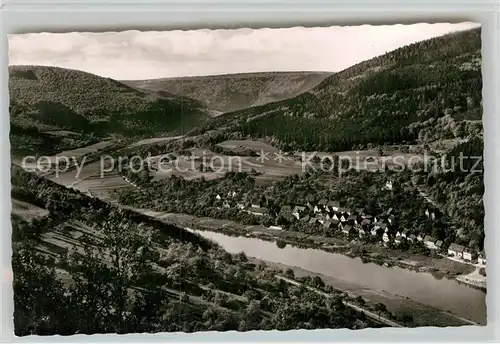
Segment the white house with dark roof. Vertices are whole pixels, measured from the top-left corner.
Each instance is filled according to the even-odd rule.
[[[327,210],[331,212],[335,212],[339,210],[340,205],[338,201],[328,201],[326,205]]]
[[[260,216],[269,215],[269,212],[267,208],[261,207],[250,207],[247,211],[248,213],[256,216]]]
[[[351,225],[348,224],[346,225],[342,228],[342,232],[347,235],[348,235],[354,232],[354,227]]]
[[[404,238],[400,235],[396,235],[395,240],[394,239],[395,244],[400,245],[403,239]]]
[[[319,221],[317,218],[311,217],[308,222],[308,224],[312,225],[316,225],[320,222]]]
[[[426,235],[424,235],[426,234],[422,232],[420,233],[419,233],[417,237],[417,241],[422,242],[423,242]]]
[[[477,253],[473,250],[469,248],[466,247],[463,252],[463,259],[468,261],[472,261],[473,260],[477,257]]]
[[[452,256],[457,258],[461,258],[463,257],[463,253],[465,249],[465,247],[461,245],[455,243],[451,243],[453,244],[450,244],[447,251],[449,256]]]
[[[396,221],[396,217],[394,215],[390,215],[387,220],[390,224],[394,224]]]
[[[387,180],[385,185],[385,189],[388,190],[392,190],[393,188],[393,184],[395,183],[391,180]]]
[[[480,252],[478,258],[478,263],[482,265],[486,265],[486,255],[484,250]]]
[[[428,249],[435,250],[437,249],[436,243],[437,241],[437,239],[436,239],[431,236],[427,235],[424,239],[424,244]]]
[[[385,231],[382,237],[382,239],[385,244],[389,243],[391,238],[390,239],[390,235],[388,231]]]
[[[330,221],[325,221],[323,224],[324,227],[328,229],[330,229],[335,228],[335,224]]]
[[[352,215],[348,216],[346,220],[349,224],[354,225],[356,223],[357,217],[356,215]]]
[[[366,235],[366,230],[362,227],[358,227],[357,229],[359,237],[361,238]]]
[[[292,212],[292,214],[295,218],[299,220],[300,219],[304,216],[305,208],[304,206],[295,206]]]

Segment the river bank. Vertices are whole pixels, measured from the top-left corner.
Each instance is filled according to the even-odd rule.
[[[349,241],[345,238],[327,237],[271,228],[259,225],[246,225],[230,220],[222,220],[206,217],[197,217],[192,215],[156,212],[141,210],[144,214],[164,220],[181,227],[187,227],[202,230],[206,230],[218,232],[231,236],[242,236],[291,245],[302,248],[312,248],[321,250],[331,253],[341,253],[351,257],[359,257],[366,263],[372,262],[379,265],[384,265],[388,267],[396,266],[418,272],[427,272],[432,274],[437,278],[454,278],[460,275],[466,275],[475,271],[473,266],[450,260],[440,256],[426,256],[396,249],[391,249],[379,244],[367,243],[362,243],[358,241]]]
[[[334,253],[308,248],[300,248],[293,246],[278,247],[276,243],[254,238],[238,236],[229,236],[219,232],[190,229],[198,234],[219,244],[227,251],[234,254],[242,252],[258,261],[264,261],[274,267],[279,267],[283,270],[292,269],[297,277],[306,276],[319,276],[337,290],[366,298],[368,302],[385,304],[388,309],[402,319],[410,319],[417,326],[456,326],[486,323],[485,294],[469,287],[461,285],[455,281],[442,278],[438,279],[429,273],[422,273],[396,267],[390,268],[372,263],[365,263],[359,258],[351,258],[343,254]]]
[[[419,303],[401,295],[393,294],[383,290],[375,290],[337,279],[333,277],[318,273],[316,273],[294,266],[290,266],[274,262],[264,261],[265,264],[274,269],[280,269],[284,272],[291,269],[295,277],[299,278],[306,277],[313,277],[318,276],[328,285],[339,291],[346,293],[349,297],[354,298],[360,297],[364,299],[366,308],[373,308],[377,303],[381,303],[385,305],[387,309],[399,323],[403,323],[407,326],[415,327],[424,326],[434,326],[438,327],[455,326],[479,325],[477,322],[471,321],[441,310]],[[249,258],[256,264],[263,261],[253,258]]]

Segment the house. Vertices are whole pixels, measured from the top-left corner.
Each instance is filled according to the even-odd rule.
[[[348,225],[348,223],[344,221],[342,222],[343,221],[339,221],[338,228],[338,229],[342,231],[344,228],[344,227]]]
[[[241,202],[240,202],[238,203],[237,204],[237,208],[243,210],[245,208],[245,204]]]
[[[417,241],[422,242],[423,242],[426,235],[424,235],[426,234],[422,232],[420,233],[419,233],[417,237]]]
[[[396,217],[394,215],[390,215],[387,220],[390,224],[394,224],[396,221]]]
[[[236,197],[237,193],[234,191],[229,191],[227,195],[228,198],[232,198]]]
[[[402,242],[403,238],[401,235],[396,235],[395,240],[394,239],[395,244],[399,245]]]
[[[313,225],[315,225],[319,223],[318,219],[311,217],[308,222],[308,224]]]
[[[326,205],[327,210],[331,212],[335,212],[339,210],[340,205],[338,201],[328,201]]]
[[[277,226],[273,225],[268,227],[271,229],[280,230],[284,229],[281,227],[283,226]]]
[[[222,198],[218,193],[215,198],[217,199],[215,200],[221,200]]]
[[[376,230],[386,231],[387,229],[387,224],[386,224],[382,222],[377,222],[373,224],[373,228]]]
[[[348,216],[346,220],[350,225],[354,225],[356,223],[357,217],[356,215],[352,215]]]
[[[412,243],[416,241],[417,239],[417,237],[413,234],[411,234],[408,236],[407,237],[408,242],[412,242]]]
[[[396,237],[399,237],[397,236],[401,237],[401,232],[399,231],[396,232]]]
[[[458,258],[462,258],[463,257],[463,253],[465,249],[465,247],[461,245],[455,244],[457,243],[453,243],[449,245],[448,250],[448,255],[451,256]]]
[[[366,218],[364,219],[360,222],[360,225],[365,228],[368,228],[371,224],[371,220]]]
[[[378,234],[376,226],[375,228],[374,226],[371,230],[371,234],[372,236],[376,236]]]
[[[434,238],[428,235],[426,236],[425,236],[423,241],[425,246],[429,249],[434,250],[438,249],[437,248],[436,244],[435,246],[437,240]]]
[[[324,227],[328,229],[335,228],[335,224],[330,221],[325,221],[323,224]]]
[[[320,212],[327,210],[328,210],[327,207],[328,200],[326,199],[321,199],[318,203],[314,208],[314,211],[315,213]]]
[[[251,206],[253,208],[258,208],[262,207],[262,204],[260,203],[252,203]]]
[[[392,180],[388,180],[385,185],[385,189],[388,190],[392,190],[393,188],[393,182]]]
[[[486,265],[486,257],[485,252],[484,250],[480,252],[478,258],[478,263],[482,265]]]
[[[388,243],[390,240],[390,236],[387,230],[386,233],[385,231],[382,237],[382,239],[384,243]]]
[[[332,219],[339,220],[340,222],[342,215],[342,214],[338,212],[334,212],[331,216]]]
[[[443,245],[443,241],[441,240],[437,240],[435,244],[437,250],[442,250]]]
[[[248,213],[253,215],[260,216],[268,215],[269,213],[268,209],[263,207],[257,207],[251,206],[247,211]]]
[[[349,216],[354,213],[352,211],[352,210],[348,208],[346,208],[342,211],[345,211],[343,212]]]
[[[353,226],[349,225],[345,225],[342,230],[342,234],[343,233],[348,235],[351,234],[354,230]]]
[[[435,212],[428,208],[427,210],[426,208],[425,214],[427,217],[433,220],[437,217],[436,216]]]
[[[401,236],[405,238],[408,238],[409,232],[409,231],[410,230],[406,229],[401,232]]]
[[[306,204],[306,207],[310,210],[312,211],[314,209],[314,205],[312,203],[308,201]]]
[[[303,215],[305,211],[305,207],[303,206],[295,206],[293,210],[292,214],[295,218],[299,220]]]
[[[463,252],[463,259],[469,261],[471,261],[477,257],[477,253],[469,248],[465,248]]]
[[[344,213],[342,213],[339,219],[342,223],[343,222],[347,221],[347,220],[349,216],[350,215],[348,215]]]
[[[360,238],[364,236],[366,233],[365,229],[363,227],[359,227],[358,229],[358,233]]]
[[[330,222],[332,225],[333,226],[337,227],[337,229],[340,223],[340,222],[341,221],[337,220],[332,219],[332,220],[327,221]]]
[[[326,221],[326,217],[321,214],[317,214],[316,217],[317,221],[322,224]]]

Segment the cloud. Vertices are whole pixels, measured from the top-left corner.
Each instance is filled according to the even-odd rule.
[[[480,26],[474,23],[444,24],[427,24],[376,26],[369,25],[344,27],[264,29],[204,30],[153,32],[128,31],[120,32],[90,33],[78,32],[58,34],[44,33],[9,35],[9,64],[49,65],[82,70],[96,74],[121,80],[200,75],[268,71],[300,71],[304,70],[327,71],[339,71],[354,64],[411,43],[452,32]]]

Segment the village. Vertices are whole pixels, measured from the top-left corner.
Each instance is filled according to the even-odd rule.
[[[214,200],[221,205],[219,209],[228,209],[234,207],[240,211],[259,217],[265,216],[274,218],[274,224],[269,226],[270,229],[279,230],[286,230],[287,226],[278,220],[284,218],[286,223],[295,223],[299,222],[310,227],[322,227],[326,236],[339,236],[352,240],[363,240],[370,239],[377,242],[386,247],[400,247],[404,245],[417,245],[425,248],[437,255],[462,263],[482,267],[486,267],[486,257],[484,250],[480,252],[465,246],[454,243],[447,244],[423,232],[414,233],[407,229],[398,227],[398,220],[392,207],[377,215],[367,213],[364,208],[352,209],[342,207],[338,201],[321,199],[316,202],[308,202],[302,205],[282,205],[280,210],[275,212],[270,211],[263,202],[247,202],[241,201],[237,202],[233,201],[237,196],[237,191],[230,191],[227,195],[217,194]],[[425,215],[432,221],[436,220],[440,215],[440,211],[429,206],[425,211]],[[389,192],[393,187],[393,182],[388,180],[385,187]]]

